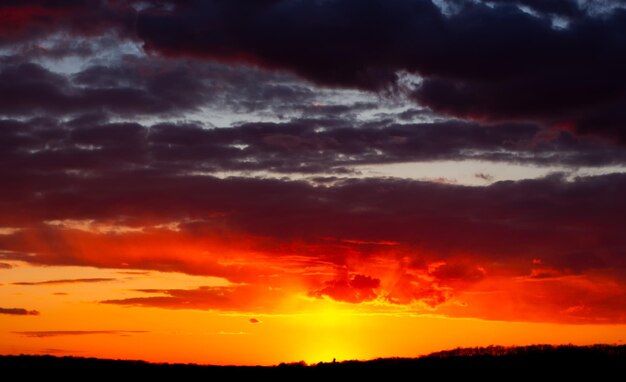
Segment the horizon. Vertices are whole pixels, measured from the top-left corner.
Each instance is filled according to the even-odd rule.
[[[148,2],[136,0],[29,0],[0,2],[0,354],[32,354],[141,360],[153,362],[250,365],[419,356],[448,349],[490,346],[624,344],[626,329],[626,48],[626,5],[623,1],[557,0],[163,0]]]
[[[51,357],[55,359],[65,359],[103,361],[141,363],[152,365],[175,366],[186,366],[240,368],[252,367],[275,368],[285,366],[300,366],[311,367],[323,365],[358,363],[373,363],[383,361],[414,361],[437,358],[474,357],[488,355],[499,357],[504,356],[516,356],[531,353],[551,352],[567,350],[583,351],[606,351],[606,348],[618,349],[626,347],[624,344],[598,344],[581,346],[569,344],[554,345],[544,344],[537,344],[522,346],[509,346],[491,345],[484,347],[457,348],[439,351],[413,357],[397,357],[362,359],[355,359],[323,361],[308,363],[304,360],[266,365],[252,364],[248,365],[228,364],[171,363],[167,362],[153,362],[137,359],[102,358],[74,356],[57,356],[50,354],[0,354],[0,357],[34,358]]]

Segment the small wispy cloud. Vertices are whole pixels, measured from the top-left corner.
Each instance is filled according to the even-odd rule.
[[[60,285],[64,284],[87,283],[96,283],[114,281],[118,279],[112,278],[81,278],[77,279],[65,279],[51,280],[32,282],[15,282],[11,285],[22,286],[26,286],[49,285]]]
[[[148,333],[148,331],[132,330],[76,330],[72,331],[13,331],[12,333],[25,337],[34,338],[43,338],[63,336],[71,336],[94,335],[108,335],[127,336],[131,335],[136,334]]]
[[[31,316],[39,315],[40,313],[36,310],[29,310],[22,308],[1,308],[0,306],[0,314],[10,315]]]
[[[481,172],[474,174],[474,176],[479,179],[483,180],[487,182],[491,182],[494,181],[494,177],[491,175],[486,173]]]

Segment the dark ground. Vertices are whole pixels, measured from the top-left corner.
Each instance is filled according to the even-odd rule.
[[[134,376],[159,380],[210,380],[214,379],[255,380],[275,379],[344,378],[351,381],[359,379],[378,379],[386,381],[392,379],[421,380],[502,380],[560,380],[567,378],[601,381],[609,380],[626,381],[626,346],[596,345],[588,347],[535,345],[535,346],[509,348],[497,347],[459,349],[437,353],[418,358],[395,358],[306,365],[302,363],[285,364],[269,367],[205,366],[190,364],[154,364],[138,361],[125,361],[88,358],[20,355],[16,356],[0,356],[0,377],[8,381],[34,377],[65,380],[77,378],[88,380],[110,377],[122,378]]]

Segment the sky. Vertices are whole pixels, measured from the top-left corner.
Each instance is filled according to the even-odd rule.
[[[626,52],[626,2],[619,0],[102,0],[0,1],[0,354],[49,354],[170,362],[249,365],[416,356],[445,349],[493,345],[625,343],[626,337]]]

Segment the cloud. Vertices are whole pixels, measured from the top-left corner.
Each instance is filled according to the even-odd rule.
[[[107,112],[124,115],[161,114],[176,113],[193,109],[210,99],[211,92],[202,81],[197,81],[184,67],[173,67],[144,77],[138,73],[139,67],[130,65],[124,68],[93,66],[70,77],[52,72],[37,63],[18,63],[0,66],[0,113],[5,115],[44,114],[52,115],[65,114],[82,114],[92,112]],[[9,92],[14,97],[8,97]]]
[[[626,62],[626,51],[621,41],[624,30],[626,11],[620,1],[601,2],[510,0],[445,2],[449,6],[443,7],[429,0],[401,0],[298,2],[279,1],[251,2],[246,0],[172,1],[149,3],[132,1],[88,3],[80,0],[51,6],[42,1],[4,4],[0,9],[0,45],[14,46],[38,39],[65,34],[81,39],[113,36],[122,41],[135,41],[154,57],[161,56],[165,61],[183,57],[191,61],[205,60],[258,66],[291,72],[318,84],[376,91],[407,92],[422,105],[436,112],[478,121],[533,121],[542,125],[573,130],[578,133],[604,136],[623,143],[626,78],[621,69]],[[194,77],[195,71],[185,70],[157,72],[140,80],[145,73],[124,72],[129,68],[92,67],[75,76],[75,83],[64,81],[31,64],[23,63],[2,72],[2,94],[15,94],[2,99],[5,113],[26,113],[31,110],[46,110],[58,113],[103,109],[115,113],[170,113],[182,110],[194,110],[217,89]],[[264,97],[284,99],[290,94],[303,94],[302,89],[275,84]],[[422,78],[408,84],[402,81],[402,73],[411,73]],[[132,80],[126,83],[109,82],[112,74]]]
[[[111,58],[104,60],[90,60],[83,58],[85,67],[71,74],[53,71],[56,67],[43,60],[30,57],[27,53],[19,52],[0,60],[0,77],[3,81],[0,89],[12,92],[14,97],[1,97],[0,114],[15,116],[31,116],[36,115],[59,116],[111,115],[132,118],[149,115],[162,117],[169,116],[182,117],[206,107],[222,112],[239,113],[273,114],[280,119],[295,114],[308,117],[343,116],[348,119],[353,118],[355,113],[381,108],[377,103],[351,100],[334,100],[328,105],[323,104],[334,91],[318,89],[292,74],[266,71],[257,68],[240,65],[230,66],[225,64],[185,59],[170,59],[143,55],[118,57],[120,52],[109,46],[108,51]],[[101,40],[85,40],[96,46]],[[103,44],[111,45],[110,36]],[[113,44],[120,44],[119,40],[113,39]],[[52,39],[50,43],[56,43],[58,39]]]
[[[309,295],[320,298],[327,296],[338,301],[353,303],[357,303],[374,300],[377,296],[376,289],[380,287],[380,280],[364,275],[357,274],[348,279],[343,279],[326,281],[324,287],[318,290],[311,291]]]
[[[623,140],[623,93],[626,83],[621,69],[626,59],[626,52],[619,36],[624,34],[626,11],[615,7],[599,14],[592,8],[584,9],[575,2],[495,1],[489,6],[480,2],[460,1],[454,12],[446,16],[430,1],[408,1],[402,0],[363,2],[355,0],[317,3],[305,2],[291,3],[280,1],[260,4],[246,1],[195,1],[170,3],[170,8],[149,7],[138,13],[137,33],[147,50],[170,56],[202,57],[230,61],[246,61],[270,67],[288,69],[321,84],[379,90],[395,86],[399,70],[420,74],[425,80],[415,89],[415,99],[437,111],[472,119],[502,119],[535,120],[545,123],[571,123],[580,133],[595,133]],[[554,27],[551,17],[555,15],[568,18],[569,23],[565,28]],[[527,12],[514,5],[523,5],[534,10],[539,16]]]
[[[557,270],[550,268],[533,268],[531,271],[530,275],[527,277],[530,279],[543,279],[554,278],[563,276],[563,273]]]
[[[0,308],[0,314],[11,315],[18,315],[22,316],[29,315],[37,315],[41,314],[38,311],[34,310],[29,310],[21,308]]]
[[[480,172],[473,175],[477,178],[483,180],[487,182],[492,182],[494,179],[495,178],[491,175],[484,173]]]
[[[585,15],[585,9],[581,7],[581,3],[574,0],[490,0],[484,2],[488,3],[502,5],[507,5],[524,6],[529,8],[540,14],[549,15],[556,15],[564,17],[569,17],[573,18],[582,17]]]
[[[44,338],[64,336],[73,336],[96,335],[104,335],[127,336],[137,334],[148,333],[147,331],[129,330],[69,330],[65,331],[17,331],[11,332],[24,337],[37,338]]]
[[[429,123],[401,124],[390,122],[345,125],[341,120],[323,120],[297,119],[280,123],[245,123],[232,128],[205,128],[198,124],[163,123],[147,126],[136,123],[110,123],[99,119],[78,118],[69,122],[47,126],[51,122],[38,119],[27,122],[6,119],[0,120],[3,156],[16,165],[1,171],[0,175],[16,177],[15,187],[21,187],[24,181],[18,174],[28,174],[39,182],[54,181],[53,177],[72,179],[90,172],[104,172],[122,176],[141,168],[165,175],[189,178],[195,173],[206,174],[233,171],[267,171],[279,173],[318,174],[344,174],[356,171],[353,166],[437,160],[480,160],[548,165],[579,166],[618,166],[626,163],[626,153],[613,145],[588,139],[578,139],[569,133],[557,131],[546,136],[545,131],[534,125],[504,124],[487,128],[478,124],[453,121]],[[38,172],[45,167],[51,176],[43,176]],[[15,224],[20,220],[7,220]]]
[[[95,35],[107,32],[113,27],[121,32],[131,22],[129,9],[118,3],[102,1],[66,0],[52,3],[40,0],[17,1],[5,1],[0,7],[0,46],[8,46],[43,37],[50,34],[63,32],[76,36]]]
[[[417,305],[455,315],[484,317],[479,309],[452,309],[448,306],[461,300],[495,311],[498,307],[487,307],[484,302],[463,294],[481,285],[480,294],[508,293],[520,288],[515,283],[496,284],[495,280],[529,277],[533,268],[553,269],[557,273],[610,284],[615,291],[626,290],[626,263],[622,257],[625,206],[620,195],[626,186],[626,176],[617,174],[569,179],[556,175],[533,180],[497,182],[482,188],[392,179],[345,180],[323,186],[284,180],[171,176],[135,173],[131,176],[89,177],[76,181],[70,197],[57,192],[56,183],[45,183],[36,187],[50,197],[15,199],[4,188],[7,216],[18,210],[25,229],[0,237],[0,249],[28,255],[19,258],[34,264],[72,265],[168,271],[223,277],[240,286],[158,291],[148,295],[106,302],[115,305],[255,312],[278,311],[276,302],[298,293],[355,303],[377,299],[397,305]],[[125,217],[133,215],[135,227],[179,220],[178,230],[156,229],[117,233],[79,231],[37,223],[42,219],[93,219],[111,224],[129,224]],[[602,316],[618,321],[624,305],[598,305],[606,291],[589,286],[579,295],[587,310],[577,312],[577,320]],[[556,311],[573,306],[573,300],[558,300],[556,292],[562,286],[547,282],[556,278],[531,279],[555,300],[549,310],[561,321],[568,317]],[[531,304],[532,294],[525,295],[516,297]],[[531,261],[541,257],[541,268]],[[391,246],[362,243],[395,243]],[[499,317],[494,311],[488,317]]]
[[[470,262],[457,261],[453,263],[443,262],[432,265],[429,270],[429,274],[440,280],[473,282],[478,281],[484,278],[486,272],[482,267],[474,265]]]
[[[82,259],[80,244],[66,246],[65,240],[79,239],[97,246],[104,245],[112,260],[122,262],[115,253],[130,245],[131,239],[147,244],[150,239],[167,250],[168,242],[184,236],[193,245],[211,246],[220,242],[201,240],[201,236],[213,232],[262,238],[316,240],[326,237],[367,242],[395,242],[404,245],[417,245],[444,252],[455,249],[497,254],[554,251],[554,255],[575,249],[562,243],[572,242],[566,237],[579,230],[594,232],[579,250],[618,247],[621,240],[617,235],[623,227],[619,214],[625,207],[620,202],[619,193],[625,186],[625,176],[617,174],[568,180],[560,176],[514,182],[498,182],[486,187],[470,187],[414,181],[386,179],[345,180],[329,187],[319,187],[300,182],[263,179],[191,177],[144,174],[114,174],[111,176],[77,179],[70,197],[58,193],[62,184],[41,184],[38,189],[51,197],[40,199],[14,199],[4,190],[7,216],[12,217],[12,211],[20,210],[20,219],[31,218],[30,224],[36,224],[39,219],[92,219],[115,222],[132,211],[137,220],[152,218],[168,222],[180,220],[179,232],[160,230],[112,235],[36,226],[0,238],[5,250],[35,254],[31,260],[59,257],[69,259]],[[388,246],[366,246],[343,241],[344,246],[365,250]],[[88,260],[108,263],[107,258]],[[183,199],[173,195],[189,195]],[[66,208],[70,202],[75,208]]]
[[[261,321],[255,318],[250,318],[249,321],[249,323],[254,324],[260,323]]]
[[[113,278],[83,278],[81,279],[67,279],[51,280],[32,282],[13,282],[12,285],[25,286],[55,285],[71,284],[80,283],[94,283],[107,282],[117,280]]]
[[[494,320],[539,321],[552,321],[577,324],[606,324],[626,321],[626,316],[623,310],[614,308],[626,302],[626,294],[622,287],[611,288],[612,282],[597,276],[587,276],[575,275],[554,277],[545,273],[538,278],[532,277],[513,280],[500,280],[495,288],[494,281],[486,279],[456,298],[462,303],[439,306],[439,312],[446,315],[474,316],[476,311],[480,311],[483,318]],[[488,283],[492,286],[487,288]]]
[[[155,307],[169,309],[189,309],[235,311],[274,311],[281,303],[285,296],[285,292],[262,285],[238,285],[230,287],[202,287],[188,290],[182,289],[160,290],[141,290],[140,292],[159,295],[160,296],[142,297],[101,301],[101,303],[106,304],[140,307]]]
[[[0,261],[0,269],[11,269],[14,267],[11,264],[7,263],[1,263]]]
[[[329,257],[341,252],[358,253],[398,251],[417,246],[425,253],[450,254],[467,251],[488,259],[524,257],[535,258],[538,253],[547,253],[546,259],[564,265],[575,262],[579,269],[623,266],[619,254],[623,224],[620,215],[626,207],[619,203],[625,180],[623,174],[581,178],[571,181],[555,176],[542,179],[513,182],[498,182],[486,187],[469,187],[412,181],[373,179],[343,181],[328,187],[318,187],[299,182],[257,179],[159,176],[133,174],[108,178],[85,178],[74,183],[75,190],[70,198],[54,196],[48,199],[13,199],[5,194],[7,217],[19,209],[19,219],[31,218],[31,228],[0,237],[2,249],[23,253],[33,253],[27,259],[32,262],[119,267],[123,262],[137,268],[165,270],[216,273],[228,272],[228,266],[214,264],[211,255],[185,256],[174,248],[184,242],[188,253],[254,251],[273,251],[268,248],[285,246],[285,251],[303,251],[313,256],[326,252]],[[66,230],[49,226],[36,226],[38,219],[92,219],[114,222],[132,210],[134,218],[167,221],[189,218],[188,224],[181,220],[180,232],[157,230],[114,235]],[[56,185],[39,185],[40,192],[55,196]],[[357,242],[397,242],[394,246],[363,246]],[[307,244],[323,245],[319,252],[311,252]],[[111,254],[106,257],[92,255],[93,250]],[[593,256],[604,261],[580,262]],[[171,195],[189,195],[184,200]],[[234,242],[228,237],[239,238],[240,242]],[[76,208],[66,208],[69,202]]]
[[[374,177],[358,179],[361,166],[414,162],[479,160],[543,166],[597,167],[598,173],[614,171],[626,163],[623,145],[625,120],[626,56],[623,40],[626,11],[613,2],[509,0],[432,2],[427,0],[229,1],[65,1],[52,3],[32,0],[2,2],[0,13],[0,161],[8,165],[0,167],[0,227],[13,227],[0,236],[0,258],[42,265],[75,265],[146,271],[171,271],[226,278],[231,287],[133,291],[140,296],[104,302],[124,306],[257,312],[279,311],[283,298],[307,295],[357,304],[368,301],[395,308],[470,317],[585,322],[625,322],[622,292],[626,290],[624,174],[574,177],[559,173],[532,180],[497,182],[488,174],[472,171],[485,187]],[[23,282],[18,285],[46,285],[110,281],[106,278]],[[479,296],[498,295],[496,305]]]

